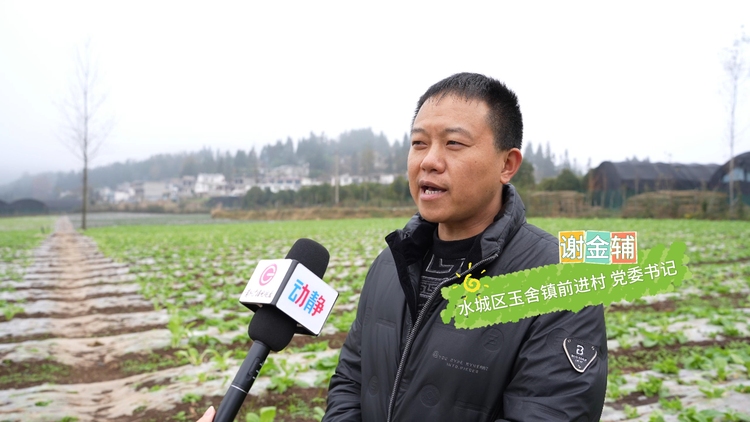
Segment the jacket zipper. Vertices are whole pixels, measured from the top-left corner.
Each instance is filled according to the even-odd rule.
[[[390,397],[387,416],[387,422],[391,422],[394,409],[396,396],[403,374],[407,357],[410,353],[410,349],[425,316],[432,306],[432,304],[442,288],[453,283],[454,281],[459,280],[480,266],[488,262],[497,258],[499,254],[494,254],[480,261],[471,268],[467,269],[462,273],[449,279],[443,281],[438,286],[431,294],[418,315],[415,323],[409,332],[406,344],[403,351]]]

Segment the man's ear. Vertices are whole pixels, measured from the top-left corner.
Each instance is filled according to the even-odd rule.
[[[521,151],[517,148],[511,148],[507,153],[505,160],[503,169],[501,173],[501,182],[505,184],[509,183],[511,179],[517,172],[520,168],[523,159]]]

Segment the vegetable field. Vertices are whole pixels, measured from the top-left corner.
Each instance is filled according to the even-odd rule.
[[[282,258],[297,238],[313,238],[328,248],[332,257],[324,279],[341,293],[335,308],[319,338],[296,336],[284,351],[272,355],[259,376],[238,420],[251,421],[275,416],[275,420],[319,420],[325,407],[326,388],[343,341],[354,316],[358,296],[369,264],[385,246],[384,235],[404,225],[406,219],[385,219],[204,224],[117,225],[100,215],[100,226],[78,235],[66,219],[0,219],[0,421],[193,421],[211,404],[217,406],[251,344],[246,332],[252,313],[237,301],[259,259]],[[677,220],[537,219],[530,221],[554,234],[561,230],[638,231],[639,249],[679,241],[687,242],[692,276],[676,292],[611,306],[606,309],[610,372],[603,420],[684,421],[750,421],[750,328],[750,223]]]

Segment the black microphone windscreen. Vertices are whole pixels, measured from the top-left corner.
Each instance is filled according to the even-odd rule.
[[[255,341],[260,341],[273,351],[277,352],[285,348],[290,342],[294,334],[297,325],[295,321],[281,311],[274,307],[266,306],[258,309],[251,320],[248,329],[248,333],[250,338]]]
[[[251,339],[262,342],[270,349],[277,352],[286,347],[290,342],[295,332],[297,324],[294,320],[275,307],[265,306],[258,309],[249,324],[248,333]],[[296,260],[322,279],[328,265],[330,255],[326,248],[317,242],[310,239],[303,238],[296,241],[285,258]]]
[[[295,259],[311,271],[317,276],[322,279],[326,271],[329,261],[330,255],[327,249],[316,241],[310,239],[302,238],[296,241],[286,256],[286,259]]]

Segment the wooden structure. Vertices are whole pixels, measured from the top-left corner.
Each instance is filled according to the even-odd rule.
[[[675,191],[667,190],[648,192],[630,197],[622,209],[622,218],[723,218],[726,214],[728,208],[727,195],[721,192],[692,190]]]
[[[579,217],[587,214],[591,211],[591,207],[585,200],[585,194],[574,191],[538,191],[522,197],[527,209],[527,215],[532,216],[557,217]]]

